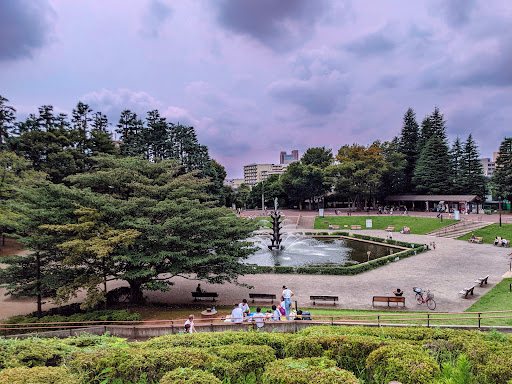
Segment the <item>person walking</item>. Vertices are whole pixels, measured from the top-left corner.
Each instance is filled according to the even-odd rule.
[[[192,313],[189,317],[189,318],[185,323],[185,329],[188,330],[189,333],[197,333],[197,332],[194,326],[194,316]]]
[[[289,316],[290,312],[291,302],[291,297],[294,296],[294,293],[284,285],[283,286],[283,291],[281,297],[281,301],[284,301],[285,305],[285,314],[287,318],[287,320],[290,320]]]

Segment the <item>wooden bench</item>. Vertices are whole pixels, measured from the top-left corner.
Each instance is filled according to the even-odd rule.
[[[396,229],[392,226],[388,226],[386,229],[386,231],[393,231]]]
[[[389,307],[389,303],[399,303],[403,303],[404,308],[405,306],[405,297],[401,296],[373,296],[372,302],[372,306],[374,306],[375,302],[387,302],[387,303]]]
[[[361,229],[361,225],[351,225],[350,227],[352,230],[357,229]]]
[[[340,226],[338,225],[332,225],[332,229],[337,230],[341,229],[340,228]]]
[[[469,288],[465,288],[458,293],[465,296],[463,297],[467,299],[469,294],[474,295],[474,290],[475,286],[473,286]]]
[[[271,299],[273,304],[273,300],[276,299],[276,295],[274,294],[267,294],[253,293],[249,293],[249,297],[252,299],[252,303],[254,303],[255,299]]]
[[[208,298],[206,297],[212,298],[212,301],[215,301],[215,297],[218,297],[218,293],[214,292],[199,292],[195,291],[197,292],[192,292],[192,296],[194,297],[194,301],[198,301],[198,298]]]
[[[468,239],[468,242],[473,243],[482,243],[483,241],[483,237],[476,237],[473,239]]]
[[[332,300],[334,305],[335,305],[338,300],[338,296],[333,296],[319,295],[317,296],[310,296],[310,300],[314,301],[313,302],[313,305],[315,305],[315,301],[328,301]]]
[[[482,278],[477,279],[475,282],[476,283],[478,283],[480,287],[483,287],[484,284],[488,284],[488,279],[489,275],[486,276]]]

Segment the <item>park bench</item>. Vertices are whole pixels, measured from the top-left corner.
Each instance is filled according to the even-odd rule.
[[[339,228],[339,225],[332,225],[332,229],[337,230],[339,230],[340,226]]]
[[[386,231],[393,231],[396,229],[392,226],[388,226],[386,229]]]
[[[218,293],[216,292],[199,292],[195,291],[197,292],[192,292],[192,296],[194,297],[194,301],[198,301],[198,298],[212,298],[212,301],[215,301],[215,297],[218,297]]]
[[[468,242],[477,243],[482,243],[483,241],[483,237],[476,237],[473,239],[468,239]]]
[[[488,279],[489,275],[486,276],[482,278],[477,279],[475,282],[476,283],[477,283],[481,286],[479,287],[483,287],[484,284],[488,284]]]
[[[389,303],[399,303],[403,303],[404,308],[405,306],[405,297],[401,296],[373,296],[372,302],[372,306],[374,306],[376,301],[377,302],[387,302],[387,303],[389,307]]]
[[[315,301],[331,301],[332,299],[334,306],[338,300],[338,296],[331,296],[321,295],[317,295],[315,296],[310,296],[310,300],[314,301],[313,302],[313,305],[315,305]]]
[[[475,286],[473,286],[469,288],[465,288],[458,293],[461,295],[462,295],[467,299],[469,294],[474,295],[474,290]]]
[[[357,229],[361,229],[361,225],[351,225],[351,228],[352,230]]]
[[[276,295],[274,294],[267,294],[253,293],[249,293],[249,297],[252,299],[252,303],[254,303],[255,299],[271,299],[273,304],[273,300],[276,299]]]

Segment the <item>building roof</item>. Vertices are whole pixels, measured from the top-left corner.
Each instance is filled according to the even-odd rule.
[[[461,202],[465,202],[482,201],[482,199],[476,195],[392,195],[385,198],[386,201],[434,201]]]

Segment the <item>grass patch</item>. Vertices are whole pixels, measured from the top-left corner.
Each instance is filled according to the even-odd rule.
[[[385,229],[389,226],[395,227],[395,231],[400,231],[405,225],[411,229],[411,233],[423,235],[456,222],[458,220],[443,219],[442,223],[438,218],[425,218],[405,216],[383,216],[338,216],[316,217],[314,228],[317,229],[328,229],[329,225],[339,225],[341,230],[350,230],[350,225],[361,225],[362,229],[366,229],[366,219],[372,219],[372,229]],[[328,224],[323,223],[328,221]]]
[[[458,238],[460,240],[465,240],[467,241],[470,237],[473,232],[476,237],[483,237],[483,243],[493,244],[496,236],[504,238],[508,240],[512,240],[512,224],[502,224],[502,228],[500,228],[498,223],[494,223],[480,229],[476,230]]]

